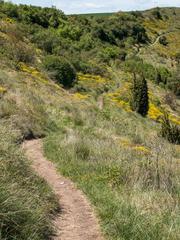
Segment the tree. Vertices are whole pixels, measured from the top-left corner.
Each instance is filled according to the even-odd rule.
[[[158,85],[162,82],[162,78],[160,72],[158,71],[156,75],[156,80],[155,81]]]
[[[159,8],[155,8],[152,13],[152,14],[157,20],[161,20],[162,18],[162,16]]]
[[[63,86],[67,88],[72,87],[73,84],[76,79],[76,72],[73,66],[66,60],[62,58],[56,56],[50,55],[51,56],[47,56],[44,61],[44,68],[48,71],[50,76],[55,79],[58,83],[62,84]]]
[[[144,117],[147,115],[149,108],[149,107],[148,88],[146,79],[145,78],[143,75],[140,75],[138,78],[134,72],[133,84],[132,89],[131,106],[132,110],[135,111],[140,114]]]
[[[165,112],[162,118],[161,129],[161,136],[166,139],[171,143],[178,144],[180,144],[180,130],[179,126],[170,122],[167,112],[166,114]]]

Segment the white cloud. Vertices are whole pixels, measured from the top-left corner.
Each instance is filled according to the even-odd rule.
[[[27,4],[46,6],[50,6],[54,5],[61,9],[66,13],[77,13],[98,12],[109,12],[122,10],[126,11],[133,10],[141,10],[150,8],[158,6],[175,6],[180,7],[180,0],[87,0],[89,1],[83,0],[38,0],[40,1],[34,0],[12,0],[13,2]]]

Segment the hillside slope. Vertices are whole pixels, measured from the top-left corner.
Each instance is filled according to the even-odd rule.
[[[51,216],[59,209],[56,198],[46,183],[32,172],[22,150],[19,145],[25,140],[37,138],[44,138],[44,151],[48,159],[55,163],[59,172],[74,181],[77,185],[87,196],[93,205],[100,219],[102,229],[107,239],[143,240],[179,239],[179,169],[180,149],[178,144],[172,144],[160,136],[161,119],[165,111],[169,116],[170,123],[178,129],[180,124],[179,75],[179,48],[178,44],[179,34],[179,9],[154,9],[146,12],[120,13],[105,17],[67,16],[57,9],[30,7],[23,5],[19,6],[8,3],[0,2],[0,134],[0,192],[0,239],[6,240],[18,239],[23,240],[27,239],[40,240],[48,239],[52,233]],[[132,110],[130,105],[133,75],[143,73],[148,82],[149,108],[147,117],[143,117]],[[62,82],[76,74],[71,87],[63,86]],[[57,63],[62,63],[61,67],[57,68]]]

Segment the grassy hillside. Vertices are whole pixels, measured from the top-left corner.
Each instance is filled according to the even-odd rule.
[[[0,239],[26,239],[41,240],[48,239],[52,232],[51,219],[58,208],[55,197],[48,186],[32,172],[20,146],[23,140],[35,138],[44,138],[44,151],[49,160],[55,162],[59,171],[66,176],[72,179],[86,194],[94,206],[100,219],[101,225],[107,239],[117,240],[121,239],[128,240],[148,239],[153,240],[169,239],[176,240],[180,238],[179,225],[179,169],[180,149],[178,144],[172,144],[160,135],[163,112],[168,113],[170,122],[178,130],[180,125],[179,74],[179,47],[177,46],[179,37],[179,9],[153,9],[145,12],[119,13],[104,17],[66,16],[60,11],[55,9],[21,6],[0,2],[0,147]],[[134,74],[143,74],[148,82],[149,108],[148,115],[144,117],[131,110],[131,92]],[[167,38],[160,40],[163,35]]]

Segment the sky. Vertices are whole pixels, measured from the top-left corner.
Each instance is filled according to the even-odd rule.
[[[116,12],[122,10],[120,11],[142,10],[147,9],[159,6],[160,7],[164,7],[173,6],[180,7],[180,0],[38,0],[40,1],[34,0],[10,0],[13,2],[18,4],[20,3],[24,4],[28,4],[42,6],[55,6],[60,9],[67,14],[82,13],[86,13],[107,12]]]

